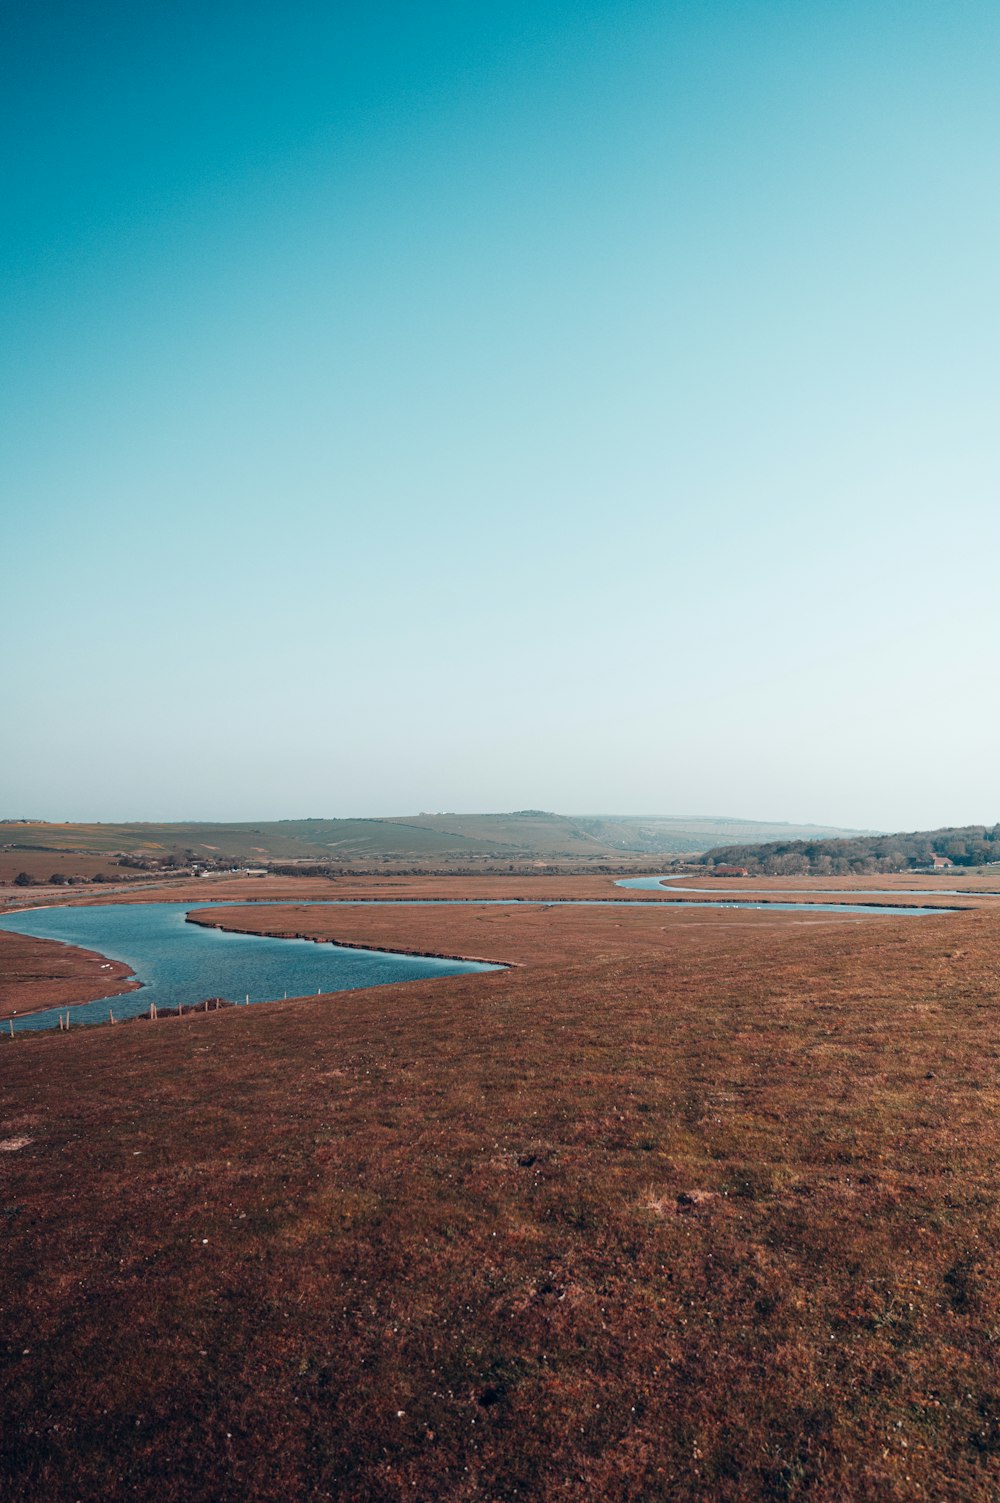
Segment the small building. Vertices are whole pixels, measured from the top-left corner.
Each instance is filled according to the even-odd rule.
[[[719,877],[746,877],[750,875],[749,869],[745,867],[730,865],[721,865],[713,868],[712,875]]]
[[[935,854],[931,856],[930,869],[933,871],[937,871],[950,869],[954,867],[954,863],[952,859],[941,855]]]

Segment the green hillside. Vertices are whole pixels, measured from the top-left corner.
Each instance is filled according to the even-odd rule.
[[[228,823],[113,823],[83,824],[7,821],[0,824],[0,845],[10,850],[137,855],[146,853],[155,858],[181,855],[203,860],[231,859],[247,865],[275,861],[321,861],[345,865],[372,860],[461,862],[462,858],[535,859],[611,859],[628,855],[666,856],[699,853],[722,843],[829,838],[858,832],[730,819],[600,816],[567,817],[537,809],[481,815],[444,813],[348,819],[315,819]]]
[[[656,817],[588,816],[576,820],[577,824],[595,839],[615,850],[654,854],[700,853],[715,845],[783,840],[827,839],[871,833],[845,830],[841,828],[755,821],[722,817]]]

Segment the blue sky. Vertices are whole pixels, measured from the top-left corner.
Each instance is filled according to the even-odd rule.
[[[717,813],[895,828],[1000,819],[997,793],[1000,319],[1000,11],[987,3],[772,3],[292,4],[52,5],[4,7],[0,355],[6,613],[0,813],[54,818],[243,818],[541,806],[574,812]]]

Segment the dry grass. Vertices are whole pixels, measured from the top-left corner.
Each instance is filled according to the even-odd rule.
[[[4,1389],[0,1495],[5,1499],[312,1500],[760,1500],[994,1500],[1000,1486],[998,1201],[999,916],[986,909],[936,918],[850,921],[792,915],[529,909],[323,913],[346,937],[407,941],[434,921],[436,945],[518,958],[521,968],[115,1029],[22,1038],[3,1048],[3,1139],[30,1139],[1,1160]]]
[[[57,850],[28,850],[6,849],[0,846],[0,884],[11,884],[19,873],[26,872],[35,882],[46,883],[53,873],[60,873],[64,876],[90,878],[98,873],[120,879],[128,874],[117,867],[109,857],[76,853],[67,853]]]
[[[82,1003],[133,990],[137,984],[126,979],[132,975],[130,966],[85,949],[34,938],[0,928],[0,1020],[53,1007]]]

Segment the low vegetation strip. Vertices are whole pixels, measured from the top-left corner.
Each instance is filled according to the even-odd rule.
[[[508,943],[489,952],[527,962],[520,969],[165,1020],[153,1026],[28,1037],[4,1049],[3,1154],[0,1328],[5,1421],[0,1439],[0,1498],[28,1503],[155,1497],[165,1503],[515,1499],[855,1500],[992,1502],[1000,1486],[1000,1279],[996,1277],[999,919],[986,909],[919,921],[803,921],[792,915],[507,909]],[[406,911],[352,913],[356,926],[405,925]],[[448,917],[481,934],[479,913]]]

